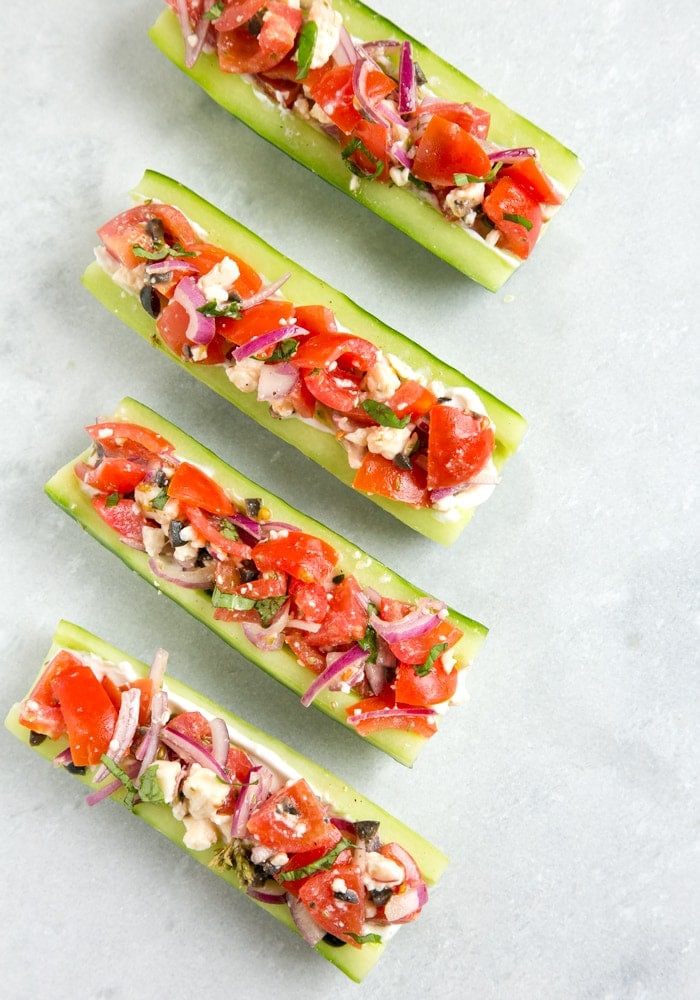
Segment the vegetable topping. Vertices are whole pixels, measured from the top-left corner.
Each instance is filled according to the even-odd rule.
[[[388,927],[416,919],[427,900],[427,888],[416,862],[398,842],[381,843],[378,821],[335,816],[305,778],[285,773],[282,762],[265,755],[256,758],[257,746],[235,736],[222,718],[214,718],[189,705],[181,706],[167,693],[163,673],[167,654],[160,649],[147,679],[134,678],[128,665],[107,662],[94,655],[62,649],[53,656],[19,710],[19,722],[31,730],[32,738],[68,739],[68,748],[57,753],[53,761],[74,770],[95,767],[89,778],[94,786],[109,779],[87,796],[90,805],[123,788],[125,803],[132,808],[142,802],[168,809],[183,825],[182,844],[195,853],[213,849],[212,865],[234,871],[241,886],[257,901],[288,906],[298,931],[312,947],[323,939],[337,947],[348,944],[355,948],[381,941]]]
[[[336,549],[324,539],[288,523],[273,520],[273,512],[257,499],[235,497],[202,468],[176,455],[173,445],[144,426],[107,420],[87,427],[93,444],[88,456],[75,464],[75,475],[89,494],[96,513],[126,544],[147,552],[152,572],[159,578],[208,593],[213,617],[241,629],[246,639],[261,651],[285,650],[309,671],[309,684],[301,703],[309,706],[324,688],[349,695],[348,724],[361,734],[397,727],[429,738],[436,730],[438,712],[457,699],[461,667],[458,645],[464,633],[450,618],[444,603],[424,596],[413,602],[396,600],[362,584],[356,573],[347,572]],[[55,709],[62,701],[55,689],[66,681],[62,678],[44,680],[32,728],[53,737],[69,717]],[[362,363],[363,342],[347,339],[332,355],[350,365]],[[106,727],[124,702],[115,700],[116,708],[95,705],[95,714]],[[94,763],[106,749],[100,742],[85,762]],[[328,346],[312,345],[308,349],[320,358]],[[451,468],[464,459],[455,455],[442,463]]]
[[[185,45],[185,67],[192,68],[202,51],[217,53],[219,68],[226,73],[245,74],[252,85],[275,102],[336,139],[345,165],[358,178],[398,185],[429,201],[447,220],[519,259],[528,257],[543,225],[564,199],[539,165],[537,150],[530,148],[503,149],[489,139],[490,113],[473,105],[440,99],[431,90],[413,55],[411,41],[357,39],[350,36],[331,0],[288,0],[263,5],[235,0],[165,0],[178,15]]]
[[[103,244],[96,252],[99,263],[119,285],[139,296],[165,345],[184,363],[222,366],[236,390],[251,394],[278,419],[303,419],[334,436],[345,450],[356,489],[417,508],[427,507],[447,517],[483,502],[494,488],[498,478],[492,459],[495,446],[495,428],[476,393],[468,387],[447,386],[411,368],[403,359],[384,352],[366,339],[341,328],[332,309],[318,304],[296,305],[281,295],[287,274],[269,282],[237,256],[201,240],[186,217],[173,206],[152,202],[123,212],[97,230]],[[129,453],[101,464],[85,481],[99,489],[104,485],[123,492],[131,476],[139,474]],[[522,192],[519,200],[510,195],[507,208],[522,214],[531,195]],[[501,212],[500,217],[515,241],[520,224],[512,222],[511,212]],[[512,176],[498,182],[515,188]]]

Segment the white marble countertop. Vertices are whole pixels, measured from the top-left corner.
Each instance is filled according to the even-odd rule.
[[[146,35],[160,0],[124,0],[117,4],[38,0],[29,8],[7,7],[2,71],[3,311],[2,412],[4,468],[0,489],[5,528],[0,703],[4,710],[26,693],[59,618],[70,618],[143,659],[168,645],[173,672],[335,771],[440,846],[453,860],[421,921],[402,930],[362,988],[353,986],[301,942],[116,805],[87,809],[81,788],[0,730],[3,781],[0,962],[4,996],[80,1000],[208,996],[341,997],[349,991],[396,1000],[435,996],[481,1000],[677,1000],[700,996],[697,835],[698,563],[696,416],[698,399],[697,152],[700,139],[699,20],[696,0],[661,5],[639,0],[471,5],[446,1],[429,27],[418,0],[382,0],[381,10],[579,153],[587,167],[584,179],[529,263],[496,295],[474,285],[230,119],[159,54]],[[524,413],[532,429],[495,495],[449,551],[418,537],[260,430],[112,318],[79,284],[99,225],[127,205],[127,193],[148,166],[176,177]],[[470,703],[453,713],[413,770],[404,769],[316,712],[306,714],[293,697],[127,570],[52,506],[41,490],[48,476],[84,447],[83,425],[131,394],[169,416],[251,476],[357,541],[410,579],[491,627],[490,637],[470,674]]]

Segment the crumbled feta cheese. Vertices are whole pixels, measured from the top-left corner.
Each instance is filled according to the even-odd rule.
[[[228,301],[230,291],[234,283],[240,275],[239,267],[234,260],[226,256],[198,280],[197,285],[205,297],[207,302],[213,301],[220,305]]]
[[[374,454],[378,454],[387,459],[391,460],[406,449],[413,434],[413,425],[409,424],[402,428],[395,428],[380,426],[372,427],[368,429],[366,440],[368,450]]]
[[[485,184],[480,182],[474,182],[450,190],[445,197],[445,206],[455,217],[463,220],[469,225],[473,225],[476,217],[475,209],[484,201],[485,191]]]
[[[186,830],[183,840],[184,845],[189,849],[195,851],[204,851],[216,844],[220,837],[220,833],[219,829],[214,822],[206,819],[198,819],[187,814],[183,819]]]
[[[329,0],[313,0],[309,10],[308,19],[315,22],[317,26],[317,35],[310,67],[312,69],[318,68],[324,65],[338,46],[342,24],[342,16],[339,11],[334,10]]]
[[[156,780],[161,790],[165,804],[171,804],[174,798],[181,771],[181,764],[177,761],[159,761],[156,765]]]
[[[226,367],[226,372],[227,376],[234,386],[243,392],[251,392],[256,391],[258,386],[260,375],[264,362],[251,357],[242,360],[234,365]]]
[[[364,878],[364,883],[368,889],[395,886],[399,885],[404,881],[405,875],[403,867],[397,862],[377,852],[370,851],[366,852],[366,864]]]
[[[365,377],[365,386],[372,399],[379,401],[384,401],[390,398],[399,388],[401,381],[388,358],[379,352],[374,364],[368,371]]]
[[[218,778],[214,772],[194,762],[183,784],[182,791],[187,803],[187,809],[190,816],[196,819],[211,819],[227,797],[229,790],[229,786]]]

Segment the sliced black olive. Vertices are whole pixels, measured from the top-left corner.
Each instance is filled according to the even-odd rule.
[[[350,904],[356,904],[359,902],[359,898],[356,892],[350,889],[347,889],[343,891],[337,891],[333,893],[334,898],[340,901],[346,902]]]
[[[251,559],[243,559],[238,570],[241,582],[246,583],[257,579],[260,574],[253,560]]]
[[[65,765],[65,768],[69,773],[77,775],[86,775],[86,767],[82,766],[74,765],[71,761]]]
[[[392,461],[395,466],[400,469],[409,470],[412,468],[412,463],[410,457],[402,453],[397,453],[394,457]]]
[[[384,906],[392,896],[392,892],[391,888],[385,887],[380,889],[371,889],[368,891],[368,895],[372,903],[377,906]]]
[[[165,472],[162,468],[159,468],[154,475],[154,479],[155,483],[158,487],[162,489],[168,486],[168,478]]]
[[[162,220],[156,217],[151,217],[146,224],[146,230],[155,242],[163,242],[165,235],[164,226]]]
[[[355,830],[358,837],[365,841],[371,840],[373,838],[377,835],[379,827],[379,822],[372,820],[355,821]]]
[[[246,498],[245,503],[246,510],[249,516],[253,518],[258,518],[262,504],[262,500],[259,498]]]
[[[347,943],[338,938],[330,933],[326,933],[323,938],[322,941],[332,947],[341,947]]]
[[[139,294],[141,304],[147,313],[154,319],[159,316],[161,309],[161,303],[158,294],[150,284],[144,285]]]
[[[181,532],[185,526],[185,522],[177,519],[170,520],[169,531],[169,539],[174,548],[186,544],[186,540],[181,537]]]
[[[34,747],[40,745],[47,738],[45,734],[39,733],[34,731],[30,731],[29,738],[29,744]]]

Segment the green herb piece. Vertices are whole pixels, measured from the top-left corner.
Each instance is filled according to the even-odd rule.
[[[382,939],[381,935],[374,933],[370,933],[361,935],[350,933],[350,936],[359,944],[375,943],[380,944],[382,943]]]
[[[297,56],[298,70],[295,77],[296,81],[304,80],[307,76],[309,71],[315,48],[318,32],[318,27],[316,22],[312,20],[307,20],[304,25],[300,34],[297,49]]]
[[[129,808],[133,808],[135,800],[139,793],[136,787],[127,773],[111,758],[104,753],[101,757],[101,762],[113,776],[119,780],[126,789],[126,795],[124,801],[125,805]]]
[[[391,428],[403,428],[410,422],[410,414],[400,419],[395,413],[387,404],[371,399],[366,399],[361,404],[362,407],[379,425]]]
[[[344,838],[342,838],[333,849],[323,856],[305,866],[285,872],[280,872],[275,875],[275,879],[280,882],[289,881],[294,881],[308,876],[322,870],[328,870],[331,868],[342,851],[348,848],[354,849],[356,845]]]
[[[384,160],[380,159],[373,155],[365,144],[357,137],[353,137],[346,147],[341,151],[341,157],[350,171],[354,174],[363,178],[374,179],[378,178],[384,170]],[[371,164],[375,166],[374,171],[366,171],[352,161],[350,158],[357,150],[367,157]]]
[[[267,627],[273,620],[281,607],[288,600],[288,594],[259,599],[253,599],[239,593],[226,593],[215,587],[212,594],[212,605],[216,607],[239,611],[254,610],[258,612],[263,627]]]
[[[117,506],[119,502],[120,498],[120,494],[117,492],[112,492],[106,497],[105,504],[106,508],[112,508]]]
[[[223,518],[220,523],[219,530],[222,535],[228,539],[236,541],[239,540],[240,535],[236,526],[229,518]]]
[[[448,647],[447,642],[440,642],[432,647],[425,662],[421,665],[414,665],[414,671],[419,676],[425,676],[429,674],[436,660]]]
[[[163,510],[169,499],[166,489],[161,489],[159,493],[155,496],[151,502],[151,506],[157,510]]]
[[[228,317],[236,319],[240,318],[241,314],[240,302],[235,299],[230,299],[224,303],[219,303],[214,300],[206,302],[203,306],[198,307],[197,311],[206,316],[221,317]]]
[[[226,0],[216,0],[216,1],[209,10],[202,15],[203,20],[217,20],[223,13],[226,8]]]
[[[132,251],[136,257],[154,261],[161,261],[169,257],[174,257],[178,258],[187,257],[195,257],[197,253],[185,250],[181,245],[177,244],[171,246],[164,244],[156,244],[153,250],[148,250],[138,245],[132,245]]]
[[[138,793],[141,801],[157,804],[165,804],[165,799],[163,790],[157,778],[158,764],[154,763],[147,768],[139,780]]]
[[[514,213],[503,213],[503,219],[505,220],[516,223],[524,227],[528,231],[532,229],[532,222],[524,216]]]
[[[281,607],[289,599],[287,594],[266,598],[255,601],[255,609],[260,614],[261,624],[265,627],[271,624]]]
[[[286,338],[276,345],[275,349],[267,360],[272,362],[277,361],[286,361],[296,353],[300,342],[294,338]]]
[[[358,640],[358,644],[363,650],[369,654],[370,660],[375,660],[377,651],[377,634],[375,629],[368,622],[364,635]],[[376,606],[370,602],[367,608],[368,619],[373,615],[377,614],[378,610]]]
[[[413,174],[409,172],[409,180],[411,184],[420,190],[431,190],[431,185],[417,177]]]
[[[468,173],[454,173],[453,179],[456,186],[462,186],[471,183],[491,183],[495,178],[502,166],[502,162],[497,162],[488,174],[484,176],[473,175]]]

